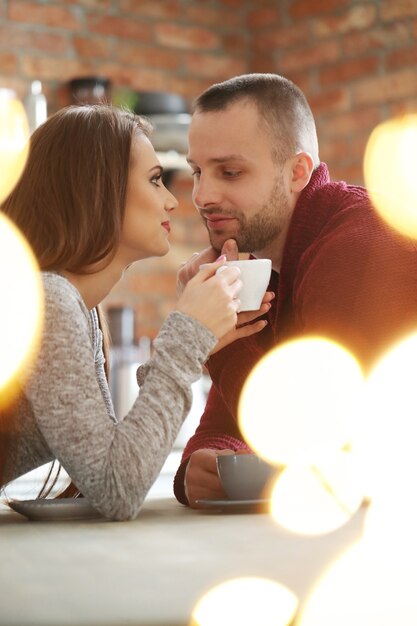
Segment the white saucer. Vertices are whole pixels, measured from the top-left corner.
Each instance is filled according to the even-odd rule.
[[[215,509],[227,512],[267,512],[269,508],[270,500],[268,499],[242,500],[210,500],[202,499],[195,502],[201,506],[208,509]]]
[[[104,517],[96,510],[92,506],[85,498],[40,499],[19,501],[17,500],[12,500],[8,502],[9,506],[14,510],[32,520],[78,520]]]

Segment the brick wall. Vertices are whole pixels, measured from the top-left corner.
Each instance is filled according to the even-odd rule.
[[[32,79],[42,79],[51,112],[68,103],[68,94],[64,85],[71,78],[90,75],[106,75],[117,85],[137,90],[156,90],[177,92],[190,99],[212,83],[235,74],[251,71],[269,71],[281,73],[292,79],[305,91],[317,120],[322,159],[329,163],[333,177],[362,183],[362,156],[369,133],[377,123],[393,114],[417,108],[417,0],[41,0],[0,0],[0,85],[14,87],[22,97]],[[180,206],[173,217],[172,250],[164,259],[151,259],[130,269],[121,283],[107,299],[107,304],[129,304],[138,311],[136,335],[154,335],[175,301],[175,271],[180,262],[205,245],[205,233],[190,202],[190,179],[182,173],[173,180],[173,190],[180,200]]]
[[[270,71],[284,74],[293,80],[305,91],[317,120],[322,159],[330,164],[333,177],[362,184],[362,157],[370,131],[380,121],[393,114],[417,108],[417,0],[293,0],[288,2],[261,2],[261,7],[249,13],[248,24],[250,31],[251,60],[250,65],[252,71]]]

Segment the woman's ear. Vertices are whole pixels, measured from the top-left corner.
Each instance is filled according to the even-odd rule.
[[[291,191],[297,193],[301,192],[306,187],[310,180],[314,167],[313,157],[307,152],[300,152],[293,157],[291,165]]]

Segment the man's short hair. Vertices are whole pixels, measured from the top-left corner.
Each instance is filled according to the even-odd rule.
[[[301,151],[310,152],[316,168],[319,164],[318,143],[315,122],[309,105],[301,89],[288,79],[277,74],[263,73],[254,73],[234,77],[223,82],[212,85],[195,100],[193,107],[194,112],[212,112],[224,110],[237,101],[246,100],[255,104],[266,127],[267,132],[275,138],[273,153],[274,158],[280,162]]]

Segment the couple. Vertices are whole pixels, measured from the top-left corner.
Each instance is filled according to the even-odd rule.
[[[326,165],[320,162],[314,120],[303,93],[292,83],[279,75],[255,74],[240,76],[210,88],[197,99],[190,129],[188,158],[194,175],[193,200],[208,228],[211,246],[184,265],[179,273],[180,294],[176,309],[169,315],[155,341],[153,357],[137,371],[141,391],[130,412],[118,423],[113,412],[105,372],[99,304],[131,262],[168,253],[168,218],[177,201],[161,183],[161,170],[150,142],[146,122],[130,114],[98,105],[60,110],[33,134],[28,164],[16,188],[1,208],[21,228],[34,250],[41,266],[46,304],[41,353],[21,379],[22,394],[4,414],[0,423],[0,484],[57,457],[78,488],[105,517],[124,520],[136,516],[171,447],[191,404],[191,386],[205,362],[214,383],[198,430],[188,443],[174,483],[177,499],[194,507],[196,499],[223,497],[214,462],[217,454],[247,449],[237,428],[236,409],[240,390],[249,371],[269,348],[289,338],[314,333],[338,340],[357,355],[366,370],[393,340],[413,329],[417,302],[415,249],[411,243],[391,231],[376,217],[364,189],[330,181]],[[271,259],[274,272],[260,311],[236,314],[241,283],[236,267],[215,274],[226,258],[235,258],[239,251]],[[197,271],[201,263],[210,263],[204,271]]]

